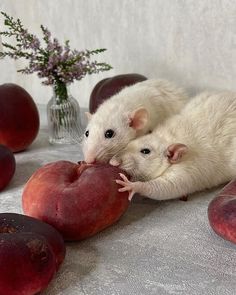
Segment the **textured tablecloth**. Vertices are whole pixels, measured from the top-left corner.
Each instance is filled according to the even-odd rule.
[[[210,294],[215,295],[236,295],[236,246],[224,240],[216,235],[209,226],[207,216],[207,209],[209,202],[221,188],[211,190],[192,195],[187,202],[178,200],[166,201],[155,201],[139,197],[133,198],[129,208],[119,222],[91,238],[81,242],[67,243],[67,253],[66,258],[60,270],[43,294],[48,295],[86,295],[165,295],[169,294],[202,295]],[[22,213],[21,200],[23,186],[36,169],[49,162],[61,160],[69,160],[74,162],[83,159],[80,145],[62,146],[53,146],[48,143],[48,134],[46,120],[45,106],[39,106],[41,118],[41,128],[37,138],[27,151],[15,154],[17,164],[14,178],[10,184],[0,195],[1,212],[13,212]]]

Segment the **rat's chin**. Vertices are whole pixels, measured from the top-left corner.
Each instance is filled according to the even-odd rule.
[[[93,162],[94,165],[94,163],[109,164],[110,159],[108,158],[95,158]]]
[[[134,171],[135,173],[134,169],[131,168],[126,166],[127,165],[125,165],[121,163],[118,167],[122,170],[123,170],[128,173],[131,177],[133,179],[135,176],[135,174]]]

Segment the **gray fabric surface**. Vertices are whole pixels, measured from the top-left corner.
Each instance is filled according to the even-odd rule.
[[[80,242],[67,243],[67,253],[66,258],[59,272],[43,294],[48,295],[83,295],[165,295],[173,294],[196,295],[236,295],[236,245],[224,240],[216,235],[209,226],[207,216],[207,209],[209,202],[221,188],[211,190],[192,195],[187,202],[178,200],[158,202],[140,197],[133,198],[129,208],[119,222],[91,238]],[[21,202],[21,197],[24,184],[36,169],[49,162],[61,160],[69,160],[75,162],[82,159],[81,147],[77,145],[65,146],[51,146],[48,142],[44,108],[42,108],[41,117],[41,127],[38,137],[27,151],[15,154],[17,165],[15,176],[10,184],[0,195],[1,212],[13,212],[22,213]]]

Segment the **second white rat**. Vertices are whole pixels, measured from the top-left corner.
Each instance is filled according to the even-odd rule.
[[[171,115],[175,114],[183,108],[188,99],[188,97],[182,89],[175,86],[171,83],[165,80],[160,80],[150,79],[125,88],[118,93],[102,103],[94,114],[90,115],[89,123],[86,129],[82,146],[86,163],[91,163],[95,161],[103,162],[107,162],[118,152],[122,149],[133,139],[139,136],[147,133],[153,130],[157,124],[161,122]]]
[[[118,165],[132,176],[132,181],[130,181],[122,174],[123,181],[115,181],[123,186],[119,191],[129,191],[131,199],[134,193],[139,193],[152,199],[161,200],[171,199],[181,197],[191,193],[213,187],[227,182],[236,177],[236,93],[224,92],[225,93],[212,94],[204,93],[197,96],[190,101],[181,112],[165,121],[162,125],[158,127],[150,135],[145,135],[130,142],[124,150],[110,160],[111,165]]]

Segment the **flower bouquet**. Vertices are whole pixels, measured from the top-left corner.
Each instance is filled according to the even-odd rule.
[[[68,85],[75,80],[80,80],[87,75],[104,71],[110,70],[111,66],[105,62],[90,61],[90,58],[94,55],[104,52],[107,49],[84,50],[80,51],[70,49],[70,44],[68,39],[62,46],[57,39],[52,37],[50,31],[41,24],[41,27],[44,44],[43,47],[39,38],[31,33],[23,27],[20,19],[15,20],[4,12],[1,12],[4,18],[4,23],[8,30],[0,32],[0,34],[6,38],[13,38],[15,42],[13,44],[2,42],[4,51],[0,53],[0,58],[8,57],[15,59],[25,58],[29,64],[24,68],[17,71],[26,74],[37,73],[38,77],[43,78],[42,84],[47,85],[52,85],[54,93],[53,97],[48,103],[47,109],[50,135],[49,140],[52,143],[68,143],[81,141],[82,129],[80,119],[80,115],[78,102],[68,93]]]

